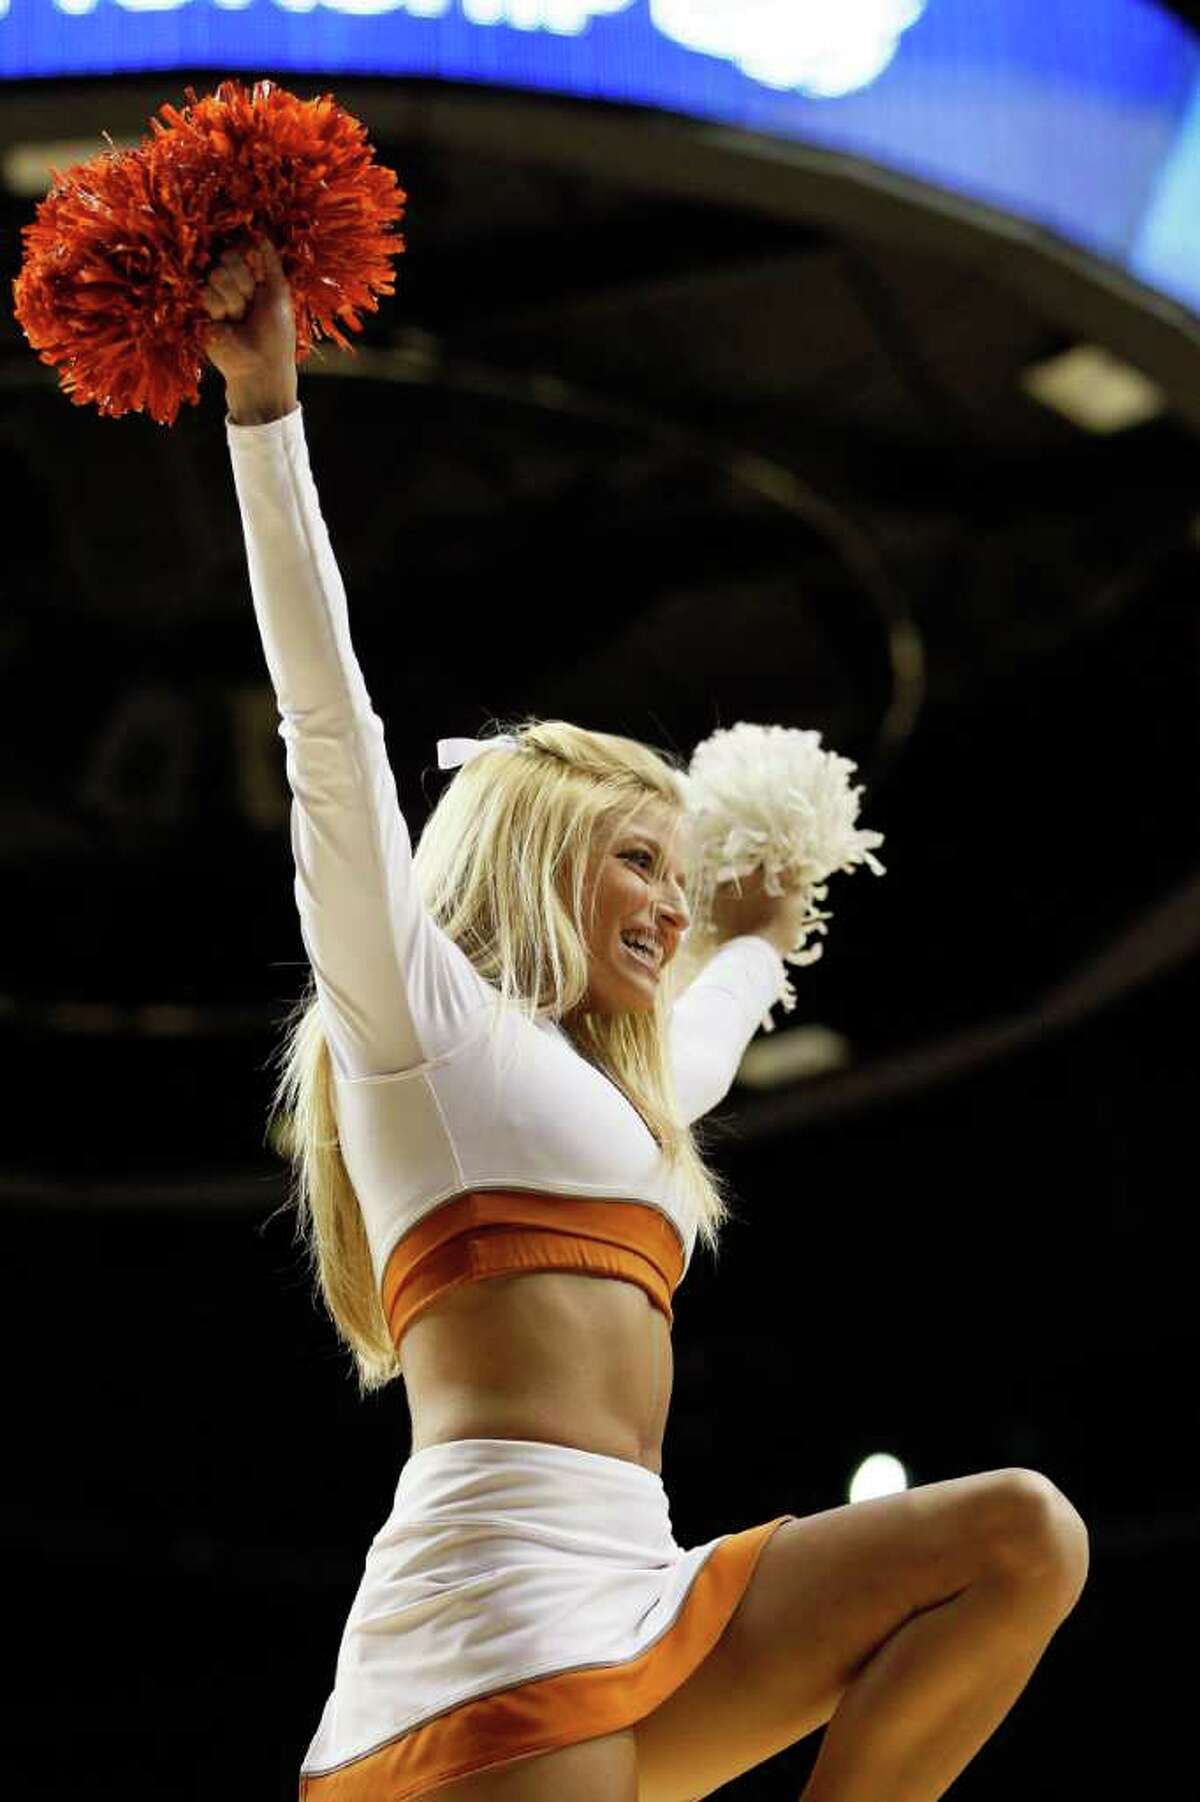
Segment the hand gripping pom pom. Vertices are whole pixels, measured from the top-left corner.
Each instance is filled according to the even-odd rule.
[[[887,872],[869,848],[884,843],[884,835],[855,827],[862,787],[850,787],[847,778],[857,764],[821,747],[820,732],[742,723],[715,732],[695,748],[684,783],[697,887],[697,917],[702,929],[710,919],[717,886],[763,867],[765,892],[777,896],[798,885],[806,893],[805,916],[796,947],[785,955],[785,963],[808,966],[823,956],[823,945],[803,949],[809,933],[825,933],[832,913],[821,913],[812,903],[827,899],[827,877],[865,861],[878,876]],[[796,993],[785,973],[776,1001],[789,1013],[796,1007]],[[769,1009],[761,1024],[768,1033],[775,1028]]]
[[[299,365],[322,335],[353,352],[334,319],[360,332],[359,308],[377,312],[376,295],[394,293],[391,259],[406,248],[402,236],[387,228],[403,216],[406,197],[393,172],[374,162],[363,125],[325,95],[307,102],[263,79],[249,92],[232,79],[198,102],[190,86],[184,111],[165,104],[136,149],[107,152],[60,175],[24,230],[24,264],[13,285],[16,318],[42,362],[59,368],[61,386],[76,406],[94,402],[104,416],[146,410],[157,423],[173,425],[181,403],[197,405],[210,319],[200,296],[214,261],[226,247],[247,247],[265,236],[276,245],[293,300]]]

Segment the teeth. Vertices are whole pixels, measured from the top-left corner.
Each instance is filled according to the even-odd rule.
[[[656,966],[658,961],[658,950],[656,946],[633,935],[622,934],[622,940],[631,948],[636,948],[645,958],[649,962]]]

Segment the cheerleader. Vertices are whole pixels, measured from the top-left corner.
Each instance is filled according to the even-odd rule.
[[[299,1218],[327,1307],[366,1390],[403,1377],[413,1432],[390,1512],[371,1541],[337,1655],[331,1691],[301,1767],[300,1796],[315,1802],[694,1802],[828,1723],[805,1802],[928,1802],[942,1794],[1010,1709],[1085,1582],[1088,1551],[1084,1522],[1051,1480],[1025,1468],[990,1471],[801,1518],[787,1514],[684,1549],[674,1540],[660,1458],[672,1384],[672,1299],[700,1238],[712,1250],[728,1206],[692,1128],[727,1093],[749,1040],[782,993],[808,897],[761,878],[723,882],[697,916],[686,775],[643,743],[558,720],[526,720],[490,738],[440,740],[438,765],[453,772],[414,850],[349,629],[346,598],[310,470],[297,379],[294,306],[271,242],[224,252],[206,281],[206,354],[226,379],[226,426],[256,616],[286,749],[296,901],[312,982],[289,1025],[276,1101],[278,1140],[293,1158]],[[836,1381],[837,1348],[793,1340],[779,1321],[780,1354],[794,1368],[796,1410],[812,1384]],[[316,1493],[336,1478],[315,1428],[302,1466]],[[771,1431],[770,1412],[747,1392],[746,1410]]]

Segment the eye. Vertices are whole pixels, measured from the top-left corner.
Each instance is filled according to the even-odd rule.
[[[642,849],[630,851],[624,855],[635,860],[640,859],[644,860],[645,867],[652,867],[654,860],[652,855],[649,851]]]

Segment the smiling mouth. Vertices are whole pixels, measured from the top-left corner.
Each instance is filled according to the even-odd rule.
[[[619,940],[623,951],[646,972],[656,977],[659,972],[659,965],[649,954],[634,949],[623,938]]]

